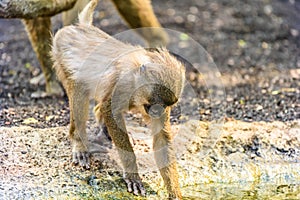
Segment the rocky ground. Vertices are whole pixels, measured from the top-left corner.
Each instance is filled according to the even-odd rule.
[[[263,0],[241,1],[231,0],[223,1],[209,0],[165,1],[153,0],[154,9],[163,26],[171,30],[175,42],[171,48],[188,58],[192,65],[187,66],[187,86],[180,104],[173,112],[172,121],[178,133],[175,140],[180,168],[180,180],[185,199],[299,199],[300,167],[299,83],[300,77],[299,3],[295,1],[288,2]],[[69,113],[66,97],[31,98],[31,94],[36,91],[43,90],[44,84],[31,84],[30,80],[41,73],[39,66],[20,20],[10,20],[0,19],[0,36],[0,138],[0,168],[1,172],[0,191],[0,198],[6,199],[55,198],[76,199],[87,198],[111,199],[134,198],[126,193],[119,171],[118,159],[113,149],[104,154],[95,153],[92,170],[85,171],[70,165],[70,145],[66,137]],[[139,119],[136,115],[128,114],[129,131],[140,160],[140,167],[150,198],[159,199],[164,196],[161,179],[147,156],[151,145],[147,139],[135,138],[134,133],[143,133],[147,135],[148,130],[137,126]],[[101,0],[95,15],[95,25],[112,35],[119,33],[128,29],[109,1]],[[61,27],[60,15],[53,18],[54,32]],[[96,129],[92,118],[89,122],[91,143]],[[207,53],[214,59],[214,64],[208,59],[200,59],[201,56],[207,57]],[[207,52],[198,48],[198,44],[202,45]]]

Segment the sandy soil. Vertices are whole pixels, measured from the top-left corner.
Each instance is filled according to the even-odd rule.
[[[194,198],[203,199],[215,197],[216,194],[205,191],[214,187],[218,188],[217,197],[228,198],[228,190],[234,190],[231,195],[236,199],[252,196],[241,191],[255,192],[259,193],[258,198],[265,198],[280,199],[287,196],[293,199],[299,199],[299,187],[297,183],[300,179],[300,139],[299,135],[300,121],[287,123],[279,122],[268,123],[264,122],[247,123],[231,119],[225,121],[211,122],[203,122],[194,120],[178,125],[174,125],[173,129],[176,134],[174,141],[177,153],[180,175],[180,182],[184,196],[188,199]],[[115,147],[105,152],[96,152],[106,146],[100,146],[95,142],[95,135],[90,134],[91,151],[95,151],[91,170],[85,170],[71,165],[70,155],[71,151],[69,143],[66,139],[67,127],[46,128],[38,129],[27,126],[9,128],[5,127],[1,128],[1,173],[2,177],[1,186],[1,198],[69,198],[73,199],[90,198],[118,199],[124,197],[134,198],[126,192],[125,185],[121,179],[122,172],[120,162]],[[155,165],[151,148],[151,137],[148,128],[138,127],[133,122],[129,122],[128,130],[137,156],[139,168],[148,192],[148,198],[160,199],[166,196],[162,181]],[[288,187],[290,190],[277,190],[282,187]]]

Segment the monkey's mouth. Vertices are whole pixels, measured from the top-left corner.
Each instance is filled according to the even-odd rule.
[[[145,107],[144,108],[147,114],[149,114],[151,118],[160,118],[163,113],[164,113],[165,107],[159,104],[149,105],[151,104],[147,104],[143,106]]]

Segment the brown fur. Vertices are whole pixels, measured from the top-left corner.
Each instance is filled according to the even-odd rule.
[[[163,48],[152,51],[148,51],[138,46],[134,46],[118,41],[92,25],[92,12],[96,5],[96,0],[92,0],[84,9],[79,16],[79,24],[75,26],[68,26],[58,31],[53,40],[52,56],[54,61],[54,67],[69,97],[70,109],[70,136],[73,147],[73,161],[85,167],[89,168],[89,153],[86,129],[86,123],[88,116],[89,99],[96,99],[98,103],[95,110],[96,119],[104,122],[113,141],[116,146],[125,171],[124,178],[127,184],[128,191],[137,194],[145,195],[145,191],[139,176],[134,153],[128,137],[122,113],[131,109],[139,110],[145,117],[151,121],[151,127],[153,134],[153,145],[156,161],[169,193],[172,199],[181,199],[175,156],[172,145],[173,137],[170,126],[170,110],[172,105],[176,103],[183,89],[185,72],[183,65],[172,56]]]
[[[49,53],[51,49],[51,21],[49,17],[38,17],[34,19],[24,19],[23,22],[26,28],[26,30],[29,36],[30,41],[39,61],[44,76],[46,80],[46,92],[50,95],[55,94],[62,95],[63,91],[61,88],[59,83],[56,78],[54,71],[52,67],[53,64]]]

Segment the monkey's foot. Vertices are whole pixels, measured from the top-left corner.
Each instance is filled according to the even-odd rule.
[[[85,168],[86,169],[90,169],[90,158],[91,154],[88,152],[73,152],[73,157],[72,162],[76,165],[78,165],[79,163],[80,166]]]
[[[45,79],[43,73],[39,74],[38,76],[34,77],[31,79],[30,80],[30,84],[35,85],[41,85],[45,84]]]
[[[37,98],[35,99],[47,97],[49,95],[44,91],[35,91],[37,92],[33,92],[31,95],[31,98]]]
[[[58,81],[56,79],[50,80],[47,83],[46,82],[44,76],[45,75],[41,73],[41,74],[35,77],[30,80],[30,84],[37,85],[42,85],[46,83],[45,91],[37,91],[31,94],[31,97],[34,98],[43,98],[49,96],[63,96],[64,94],[64,92]]]
[[[125,173],[124,178],[124,179],[126,183],[128,192],[133,193],[135,195],[140,196],[138,195],[145,196],[146,196],[146,191],[138,174],[136,173]]]
[[[96,136],[94,138],[93,142],[101,146],[106,147],[109,149],[113,148],[112,147],[112,140],[108,132],[107,128],[103,123],[101,126],[100,124],[98,131],[97,129]]]
[[[50,96],[63,96],[64,94],[64,92],[58,81],[54,80],[52,80],[47,83],[46,84],[46,93]]]

